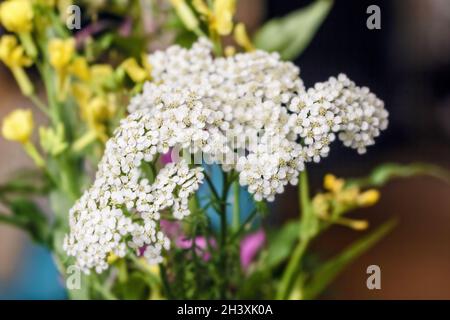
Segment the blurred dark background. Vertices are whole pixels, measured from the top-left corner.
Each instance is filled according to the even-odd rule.
[[[300,66],[303,80],[308,87],[342,71],[360,86],[367,86],[383,100],[390,113],[390,127],[377,139],[377,143],[363,157],[336,142],[330,156],[309,169],[313,192],[320,190],[324,173],[330,172],[345,177],[363,175],[382,162],[400,162],[427,161],[450,169],[450,0],[399,0],[395,1],[337,0],[328,17],[309,46],[295,62]],[[394,215],[401,221],[397,228],[374,248],[352,264],[333,284],[322,298],[329,299],[450,299],[450,186],[428,176],[394,181],[383,188],[380,202],[373,207],[351,215],[357,218],[367,218],[373,228]],[[64,298],[56,272],[47,253],[31,245],[23,233],[0,225],[0,297],[15,298]],[[305,0],[240,0],[239,20],[245,20],[254,31],[264,20],[285,15],[312,2]],[[362,234],[342,227],[335,227],[313,244],[321,259],[331,256]],[[30,106],[21,96],[6,69],[0,66],[1,118],[13,108]],[[30,164],[18,145],[0,140],[0,181],[4,180],[11,171]],[[292,188],[278,198],[274,208],[276,219],[281,222],[297,215],[295,190]],[[382,290],[368,290],[366,286],[366,267],[373,264],[381,267]],[[381,10],[381,30],[369,30],[366,26],[367,6],[377,4]]]
[[[296,61],[300,67],[303,80],[308,87],[342,71],[360,86],[367,86],[383,100],[390,113],[390,124],[388,130],[381,135],[374,146],[363,156],[336,143],[328,158],[309,169],[314,191],[320,190],[323,175],[328,172],[345,177],[362,175],[382,162],[405,162],[426,161],[450,168],[450,0],[415,0],[381,1],[356,0],[352,1],[336,1],[332,10],[310,45]],[[381,200],[376,206],[353,214],[354,218],[367,218],[374,227],[394,215],[401,221],[394,231],[343,273],[323,297],[327,299],[345,298],[356,299],[450,299],[450,186],[429,177],[418,177],[410,179],[393,181],[383,188]],[[362,234],[340,227],[336,227],[314,244],[316,249],[324,259],[337,252]],[[310,3],[306,1],[273,0],[268,2],[266,14],[270,17],[277,17]],[[277,200],[277,210],[282,219],[296,215],[295,200],[295,190],[291,189]],[[366,286],[366,267],[372,264],[380,265],[382,275],[382,290],[368,290]],[[366,27],[367,7],[374,4],[381,8],[381,30],[370,30]]]

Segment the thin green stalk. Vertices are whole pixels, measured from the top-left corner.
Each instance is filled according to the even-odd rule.
[[[240,225],[240,186],[238,181],[233,182],[234,199],[233,197],[234,202],[233,207],[233,212],[232,227],[235,232],[239,229]]]
[[[283,274],[276,296],[277,299],[285,299],[289,297],[295,277],[298,273],[304,253],[305,253],[312,236],[309,232],[299,234],[299,241],[292,255]],[[300,173],[299,197],[301,212],[301,225],[309,225],[314,217],[312,215],[309,193],[308,177],[306,169]],[[302,232],[306,228],[301,228]]]
[[[45,114],[46,116],[50,117],[49,111],[48,110],[46,106],[36,95],[33,94],[29,96],[29,99],[33,102],[35,106],[37,106],[39,110]]]
[[[227,197],[230,185],[228,179],[228,174],[222,171],[223,179],[223,186],[221,199],[220,210],[220,224],[221,228],[220,237],[220,267],[222,275],[225,275],[221,279],[220,293],[222,299],[226,299],[227,283],[227,277],[225,276],[227,273],[227,220],[226,212],[227,204]]]
[[[246,219],[240,226],[238,230],[234,233],[230,240],[230,242],[234,242],[242,233],[245,229],[247,225],[248,224],[252,221],[258,212],[257,208],[256,210],[255,208]]]
[[[115,296],[101,284],[97,278],[93,277],[94,278],[93,281],[93,288],[105,298],[105,299],[110,300],[117,300],[117,297]]]
[[[159,263],[160,273],[164,290],[168,299],[173,299],[174,297],[171,290],[167,275],[167,271],[164,265],[161,263],[160,265]]]

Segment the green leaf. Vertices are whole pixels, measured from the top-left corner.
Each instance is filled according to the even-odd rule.
[[[291,60],[300,55],[310,42],[320,26],[326,17],[332,6],[333,0],[317,0],[310,5],[293,12],[282,18],[277,18],[269,21],[257,32],[253,40],[256,47],[268,51],[275,51],[279,52],[282,58],[286,60]]]
[[[300,226],[298,221],[294,221],[285,224],[280,230],[276,231],[269,241],[268,240],[269,245],[264,265],[269,268],[275,267],[285,260],[291,253],[294,246],[299,236],[300,232]]]
[[[0,195],[5,196],[11,194],[22,194],[26,195],[35,194],[42,194],[48,191],[50,184],[48,180],[40,171],[32,170],[22,170],[16,174],[8,181],[0,185]]]
[[[24,198],[19,198],[13,200],[8,203],[12,214],[10,215],[0,215],[0,222],[11,224],[27,232],[31,236],[32,240],[42,245],[49,246],[49,228],[46,216],[36,204]]]
[[[353,243],[349,246],[341,253],[325,263],[317,269],[307,283],[303,293],[303,299],[313,299],[319,295],[340,273],[343,269],[361,255],[368,250],[393,229],[397,223],[395,219],[390,219],[371,233]]]
[[[405,178],[420,175],[428,175],[442,180],[450,184],[450,172],[438,166],[430,164],[422,163],[401,164],[391,163],[386,163],[375,168],[369,176],[358,179],[349,179],[347,183],[350,185],[355,184],[360,187],[378,187],[382,186],[394,178]]]

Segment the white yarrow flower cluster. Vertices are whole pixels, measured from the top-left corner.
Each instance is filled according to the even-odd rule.
[[[169,238],[159,229],[160,212],[171,209],[174,218],[181,219],[190,214],[188,207],[188,198],[195,193],[203,179],[202,167],[190,168],[185,160],[168,164],[159,171],[153,183],[143,176],[142,171],[143,162],[153,162],[159,153],[166,152],[168,148],[185,139],[174,122],[177,109],[189,108],[194,111],[200,108],[201,103],[185,95],[181,95],[175,99],[162,101],[155,114],[139,112],[134,113],[122,121],[113,138],[107,142],[104,156],[101,160],[94,184],[77,202],[70,212],[70,223],[71,233],[64,238],[64,248],[69,256],[75,256],[78,265],[85,273],[94,268],[98,273],[108,268],[107,256],[112,253],[122,258],[130,248],[136,252],[144,247],[144,255],[151,264],[162,262],[161,250],[169,248]],[[204,122],[190,118],[193,135],[204,126]],[[186,112],[186,117],[179,120],[178,125],[183,122],[190,112]]]
[[[331,143],[338,137],[344,144],[362,153],[387,126],[388,113],[384,108],[383,102],[367,89],[358,87],[343,74],[306,90],[299,76],[300,69],[289,62],[282,62],[278,54],[259,51],[218,58],[213,57],[211,44],[205,39],[200,39],[190,50],[175,46],[149,55],[149,61],[152,66],[152,81],[145,84],[142,93],[133,98],[128,108],[129,114],[107,145],[94,185],[77,203],[71,211],[71,232],[65,242],[66,252],[77,257],[77,262],[85,270],[95,267],[99,272],[107,267],[105,260],[109,251],[123,257],[127,248],[137,249],[145,246],[144,256],[152,263],[161,261],[161,250],[168,247],[168,239],[159,229],[158,222],[161,210],[170,209],[175,217],[180,219],[189,214],[187,200],[197,189],[203,178],[200,166],[194,167],[183,161],[169,165],[160,171],[155,181],[151,183],[141,176],[141,163],[154,161],[157,155],[168,152],[171,147],[182,148],[191,153],[201,153],[207,160],[220,164],[225,171],[234,170],[238,172],[240,185],[247,187],[257,201],[265,199],[271,202],[277,193],[282,193],[287,184],[296,184],[306,162],[317,162],[329,154]]]

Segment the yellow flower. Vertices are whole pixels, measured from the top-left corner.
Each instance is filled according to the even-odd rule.
[[[233,56],[236,52],[236,48],[233,46],[226,46],[224,52],[226,57],[228,57]]]
[[[360,192],[359,188],[355,187],[356,186],[353,186],[345,188],[339,189],[340,190],[334,192],[334,197],[337,202],[342,205],[354,205],[356,202]]]
[[[150,74],[143,68],[140,66],[134,58],[129,58],[122,62],[121,66],[132,80],[137,83],[142,82],[147,79],[149,79]]]
[[[364,220],[349,219],[349,218],[344,217],[340,217],[334,221],[336,223],[350,228],[355,230],[360,231],[367,229],[369,225],[368,221]]]
[[[144,53],[142,53],[141,56],[142,65],[150,77],[152,72],[152,67],[146,54]]]
[[[86,83],[82,83],[78,82],[72,85],[72,93],[78,105],[83,109],[87,104],[89,100],[92,95],[92,91]]]
[[[357,201],[358,205],[364,207],[371,206],[377,203],[380,197],[380,195],[379,191],[374,189],[371,189],[364,192],[358,196]]]
[[[11,35],[3,35],[0,40],[0,58],[9,68],[20,67],[26,67],[32,65],[32,60],[26,55],[23,47],[19,45],[16,37]]]
[[[5,27],[9,31],[17,33],[31,32],[33,26],[32,23],[33,17],[34,15],[31,1],[27,0],[10,0],[3,2],[0,6],[0,18],[1,22]]]
[[[344,180],[342,179],[337,179],[334,175],[330,174],[326,174],[324,180],[324,188],[335,193],[341,191],[344,185]]]
[[[247,51],[252,51],[255,49],[248,35],[244,24],[243,23],[239,23],[235,26],[234,31],[234,38],[237,44],[238,44],[242,47]]]
[[[25,54],[23,47],[19,45],[17,40],[15,36],[10,35],[6,35],[0,38],[0,58],[11,70],[19,86],[22,93],[26,96],[30,96],[33,94],[34,90],[33,86],[26,73],[23,68],[32,64],[32,60]]]
[[[49,52],[50,56],[50,63],[55,69],[59,71],[64,69],[68,67],[72,59],[75,52],[75,41],[72,37],[67,39],[54,39],[50,40],[48,47]]]
[[[111,65],[105,64],[97,64],[90,67],[90,83],[93,89],[95,90],[99,90],[104,87],[105,83],[113,76],[114,71]]]
[[[213,12],[214,18],[212,22],[212,27],[216,30],[219,35],[225,36],[230,34],[233,28],[233,18],[236,8],[236,0],[215,0],[214,5]]]
[[[323,194],[319,193],[313,198],[312,203],[313,209],[314,211],[319,217],[324,218],[328,217],[330,208],[329,200],[326,194]]]
[[[32,112],[28,109],[17,109],[10,113],[3,121],[2,130],[2,134],[6,140],[16,141],[25,144],[29,141],[32,134],[33,129],[34,125]]]
[[[208,21],[210,30],[212,30],[223,36],[229,35],[233,29],[233,17],[235,13],[236,9],[236,0],[215,0],[212,7],[212,11],[207,5],[204,0],[193,0],[192,4],[196,11],[205,17]]]
[[[198,29],[199,22],[189,6],[186,4],[185,0],[170,0],[178,15],[188,30],[194,30]]]
[[[211,12],[207,4],[202,0],[193,0],[192,3],[192,4],[196,11],[205,16],[209,16],[211,13]]]
[[[86,113],[88,120],[96,123],[103,122],[111,118],[114,114],[116,109],[114,103],[110,103],[110,100],[103,96],[96,96],[89,101],[86,107],[87,108]]]
[[[74,75],[80,79],[84,81],[88,81],[90,77],[90,72],[89,67],[87,61],[85,57],[76,57],[70,65],[69,68],[69,72]]]
[[[108,264],[112,264],[118,260],[120,258],[112,252],[110,252],[107,258],[107,262]]]

